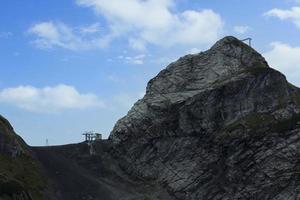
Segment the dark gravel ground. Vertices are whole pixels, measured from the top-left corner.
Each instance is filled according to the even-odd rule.
[[[41,163],[45,174],[48,179],[48,183],[49,187],[45,193],[46,198],[50,200],[124,200],[132,200],[137,199],[141,200],[152,199],[171,199],[165,190],[156,184],[148,182],[144,180],[133,180],[122,171],[119,167],[117,161],[110,156],[110,145],[108,141],[102,141],[94,143],[94,146],[96,153],[95,155],[89,155],[89,148],[87,143],[49,147],[31,147],[36,157]]]

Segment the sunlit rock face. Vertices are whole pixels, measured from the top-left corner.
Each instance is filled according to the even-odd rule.
[[[136,103],[126,116],[118,121],[109,138],[114,144],[114,157],[118,159],[120,164],[125,171],[132,176],[161,183],[175,199],[191,200],[244,199],[300,199],[300,101],[300,93],[299,89],[287,82],[285,76],[270,67],[262,56],[252,48],[233,37],[226,37],[219,41],[210,50],[197,54],[184,56],[177,61],[171,64],[148,83],[146,95]]]

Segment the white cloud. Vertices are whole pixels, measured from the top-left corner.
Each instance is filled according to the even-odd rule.
[[[271,43],[271,50],[265,53],[264,54],[271,67],[272,67],[280,71],[287,76],[288,80],[297,85],[300,86],[300,80],[299,82],[300,72],[300,47],[293,47],[288,44],[287,44],[280,42],[275,42]]]
[[[265,13],[264,15],[270,17],[276,17],[280,19],[281,20],[289,20],[296,25],[296,27],[300,28],[300,7],[292,7],[292,8],[287,10],[275,8]]]
[[[56,47],[64,48],[71,50],[86,50],[98,48],[102,48],[107,46],[110,40],[110,36],[90,35],[99,32],[99,24],[96,23],[86,27],[77,28],[73,28],[63,23],[55,23],[50,21],[48,22],[44,22],[38,23],[29,28],[28,33],[33,35],[37,38],[31,42],[37,47],[43,49],[50,49]]]
[[[126,35],[130,35],[129,41],[129,45],[134,48],[143,50],[147,44],[151,44],[168,47],[176,45],[201,45],[210,43],[216,40],[222,31],[223,25],[223,21],[219,15],[212,10],[208,9],[198,11],[194,10],[187,10],[181,13],[174,13],[171,8],[175,5],[175,0],[116,0],[77,0],[78,5],[92,8],[97,14],[105,17],[109,24],[113,35],[117,36]]]
[[[248,26],[235,26],[234,29],[235,32],[239,34],[244,34],[250,30],[250,27]]]
[[[146,49],[146,42],[142,40],[138,39],[131,38],[127,41],[129,42],[129,46],[134,49],[142,51],[145,51]]]
[[[0,90],[0,102],[9,104],[24,109],[28,111],[37,112],[43,112],[48,113],[59,112],[66,109],[77,109],[96,108],[100,108],[104,107],[104,103],[95,95],[90,93],[84,94],[79,93],[74,87],[66,85],[58,85],[54,87],[37,88],[32,86],[22,86]]]
[[[138,65],[140,65],[144,64],[144,61],[147,56],[148,55],[142,54],[138,54],[140,55],[130,56],[124,56],[122,55],[118,56],[118,59],[124,61],[126,63]]]
[[[81,33],[86,34],[92,34],[100,32],[101,28],[100,30],[100,23],[95,23],[88,26],[82,27],[79,28],[81,32]]]
[[[144,60],[146,56],[147,55],[141,54],[139,55],[137,55],[133,57],[128,56],[124,58],[130,63],[139,65],[144,64]]]

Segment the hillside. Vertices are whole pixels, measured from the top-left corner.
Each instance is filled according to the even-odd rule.
[[[0,199],[7,200],[30,200],[35,199],[37,200],[42,199],[42,191],[45,189],[47,180],[42,174],[40,165],[38,161],[34,159],[33,155],[30,149],[18,135],[16,135],[12,127],[8,121],[1,116],[0,117]]]

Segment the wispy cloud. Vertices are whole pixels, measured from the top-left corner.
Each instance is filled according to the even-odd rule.
[[[101,23],[95,23],[87,26],[81,27],[79,29],[81,33],[86,34],[92,34],[99,33],[101,31],[100,24]]]
[[[52,87],[37,88],[32,86],[20,86],[12,88],[7,88],[0,91],[0,102],[12,105],[28,111],[34,112],[47,113],[53,113],[62,111],[68,109],[77,109],[98,108],[102,108],[105,106],[102,100],[95,95],[90,93],[83,94],[79,93],[73,86],[64,85],[63,84]]]
[[[123,61],[123,62],[136,65],[140,65],[144,64],[144,61],[147,56],[148,55],[142,54],[138,54],[140,55],[130,56],[124,56],[122,55],[118,56],[118,59]]]
[[[289,9],[281,9],[275,8],[265,13],[264,12],[264,16],[269,17],[276,17],[280,19],[281,20],[287,20],[292,22],[298,28],[300,28],[300,7],[296,6]]]
[[[234,32],[238,33],[239,34],[244,34],[248,32],[251,28],[249,26],[243,25],[245,26],[235,26],[234,28]]]
[[[35,24],[29,28],[28,33],[36,37],[31,42],[37,47],[43,49],[50,49],[56,47],[72,50],[88,50],[92,49],[103,48],[107,46],[110,41],[110,36],[106,35],[107,36],[94,35],[99,32],[99,24],[97,23],[89,26],[76,28],[72,27],[60,22],[55,22],[49,21],[47,22],[43,22]]]
[[[144,50],[148,44],[168,47],[178,45],[201,45],[210,43],[216,40],[222,32],[224,23],[220,15],[210,9],[200,10],[186,10],[182,12],[175,12],[171,9],[176,5],[174,0],[109,0],[76,0],[78,5],[92,8],[95,12],[97,14],[105,17],[110,27],[112,34],[116,36],[127,36],[130,47],[140,50]]]

